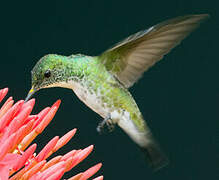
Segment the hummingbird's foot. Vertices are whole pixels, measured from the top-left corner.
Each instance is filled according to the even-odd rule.
[[[111,116],[109,113],[106,118],[98,124],[97,130],[101,135],[103,133],[105,128],[107,127],[108,131],[111,132],[114,130],[115,126],[115,125],[112,120],[111,117]]]

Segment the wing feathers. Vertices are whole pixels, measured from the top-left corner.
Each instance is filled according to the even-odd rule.
[[[188,35],[196,28],[200,25],[201,21],[202,21],[208,17],[208,15],[205,14],[201,15],[189,15],[172,19],[159,24],[152,27],[144,31],[141,31],[127,38],[102,54],[100,58],[106,67],[124,86],[128,88],[134,84],[142,75],[146,71],[158,61],[173,48],[176,46]]]

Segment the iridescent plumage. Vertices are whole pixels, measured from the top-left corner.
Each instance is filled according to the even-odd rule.
[[[35,66],[32,71],[32,89],[29,94],[28,98],[36,91],[43,88],[56,87],[71,88],[79,98],[90,108],[104,118],[104,122],[100,124],[100,128],[105,124],[118,124],[143,150],[146,153],[150,163],[156,170],[166,165],[168,161],[166,157],[162,152],[152,135],[148,126],[144,120],[138,107],[128,90],[141,76],[144,72],[158,61],[167,53],[196,28],[209,15],[191,15],[180,17],[163,22],[148,29],[137,33],[129,37],[116,45],[99,56],[92,57],[79,54],[78,55],[64,56],[51,54],[43,57]]]

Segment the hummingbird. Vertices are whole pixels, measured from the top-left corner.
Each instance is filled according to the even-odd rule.
[[[135,33],[104,52],[98,56],[91,56],[80,54],[76,54],[68,56],[53,54],[49,54],[44,56],[39,60],[31,71],[32,83],[32,87],[27,96],[26,101],[37,91],[44,88],[60,87],[72,89],[79,99],[95,112],[100,115],[103,119],[97,127],[97,131],[102,132],[107,126],[111,131],[117,125],[140,147],[147,158],[149,165],[156,170],[168,165],[168,159],[161,149],[160,146],[154,137],[148,125],[144,119],[134,99],[128,89],[151,67],[173,48],[179,44],[183,39],[199,26],[201,22],[210,16],[207,14],[200,14],[198,15],[190,15],[182,16],[167,20],[142,31]]]

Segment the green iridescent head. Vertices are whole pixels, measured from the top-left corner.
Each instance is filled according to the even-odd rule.
[[[67,60],[64,59],[68,57],[53,54],[49,54],[41,58],[34,67],[31,72],[32,80],[32,87],[28,94],[27,98],[25,99],[27,100],[37,91],[40,89],[45,88],[53,87],[60,82],[67,81],[66,76],[66,72],[68,68],[67,64]]]

